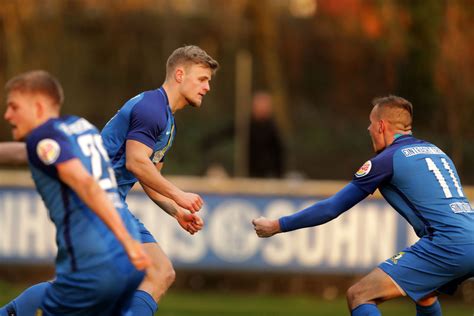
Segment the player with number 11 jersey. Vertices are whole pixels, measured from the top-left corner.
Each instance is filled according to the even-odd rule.
[[[355,175],[353,181],[362,190],[371,194],[378,188],[389,204],[411,224],[419,237],[427,237],[437,242],[463,243],[468,242],[474,243],[474,220],[473,211],[463,191],[459,177],[452,161],[443,151],[434,145],[425,141],[417,139],[410,135],[404,135],[396,138],[392,145],[371,160],[367,161]]]
[[[377,305],[387,300],[406,295],[416,302],[417,315],[441,315],[441,308],[437,298],[439,292],[452,294],[458,285],[474,275],[474,212],[463,191],[459,177],[452,161],[442,150],[428,142],[412,137],[413,105],[408,101],[396,95],[375,99],[369,118],[370,122],[368,129],[376,156],[364,163],[354,176],[351,182],[334,195],[294,214],[276,219],[259,218],[252,220],[258,237],[269,237],[278,233],[287,232],[306,227],[321,225],[337,217],[379,189],[386,201],[402,216],[408,221],[420,238],[416,243],[383,262],[375,269],[347,290],[348,305],[352,316],[365,316],[380,315]]]
[[[443,151],[431,143],[417,139],[410,135],[404,135],[396,138],[392,144],[382,152],[364,164],[355,175],[352,183],[370,195],[378,188],[385,199],[395,210],[409,222],[421,240],[410,247],[406,248],[396,256],[382,263],[378,266],[400,285],[410,297],[416,301],[423,298],[435,290],[451,294],[456,289],[458,282],[448,282],[453,279],[463,280],[474,274],[474,268],[469,262],[474,262],[474,254],[468,255],[470,249],[474,249],[474,212],[462,189],[459,177],[452,161]]]

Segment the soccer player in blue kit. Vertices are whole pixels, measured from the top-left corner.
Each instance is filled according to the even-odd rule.
[[[119,198],[114,176],[98,130],[85,119],[73,116],[59,116],[63,98],[62,88],[57,80],[45,71],[31,71],[12,78],[6,85],[7,107],[4,117],[11,126],[14,141],[25,140],[29,164],[36,187],[46,206],[50,217],[56,227],[56,239],[58,250],[56,261],[56,280],[33,286],[34,295],[24,294],[17,307],[15,301],[0,309],[0,315],[32,315],[40,303],[38,315],[127,315],[134,292],[144,277],[142,270],[148,267],[151,262],[140,242],[140,236],[135,222]],[[32,302],[27,297],[35,297]]]
[[[340,191],[334,195],[294,214],[274,220],[262,217],[252,220],[258,237],[269,237],[275,234],[323,224],[335,218],[361,201],[378,189],[389,204],[412,225],[420,240],[384,262],[348,290],[347,295],[348,304],[352,315],[381,315],[376,305],[385,301],[402,296],[408,296],[415,302],[418,316],[426,315],[437,316],[441,315],[441,308],[437,296],[441,293],[452,294],[461,282],[474,275],[474,211],[464,194],[458,175],[452,161],[441,149],[430,143],[413,137],[411,132],[412,126],[413,108],[410,102],[396,95],[373,100],[369,130],[376,156],[365,163],[356,173],[352,181]]]
[[[176,132],[174,113],[188,105],[199,108],[203,98],[210,89],[210,80],[219,67],[218,63],[199,47],[190,45],[178,48],[169,56],[166,66],[166,78],[162,86],[155,90],[143,92],[127,101],[111,120],[106,125],[101,133],[104,140],[104,145],[111,160],[116,175],[120,196],[124,204],[128,193],[135,183],[139,182],[148,196],[161,208],[176,219],[183,229],[193,234],[203,227],[202,219],[194,213],[202,207],[203,201],[199,195],[182,191],[160,174],[164,157],[172,145]],[[132,304],[132,312],[137,315],[153,315],[157,309],[159,300],[173,282],[175,277],[175,273],[171,263],[152,235],[137,218],[142,240],[145,249],[152,259],[153,265],[147,269],[145,279],[135,294]]]

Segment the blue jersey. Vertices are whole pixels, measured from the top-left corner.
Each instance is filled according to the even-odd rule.
[[[351,183],[334,195],[290,216],[281,217],[279,221],[281,230],[286,231],[323,224],[333,219],[358,203],[378,189],[389,204],[412,225],[420,240],[378,266],[409,296],[416,302],[436,291],[451,294],[462,281],[474,275],[474,211],[465,196],[455,168],[450,158],[441,150],[432,144],[415,138],[410,135],[397,137],[392,144],[372,159],[366,162],[356,173]]]
[[[138,229],[132,217],[119,198],[113,172],[106,152],[103,147],[100,135],[95,127],[83,118],[67,116],[49,120],[32,131],[26,140],[28,156],[33,179],[40,194],[56,227],[56,239],[58,250],[56,261],[56,270],[58,274],[62,274],[97,267],[111,261],[116,257],[124,255],[124,249],[108,227],[84,203],[73,190],[60,180],[57,172],[56,165],[75,158],[79,159],[83,165],[94,177],[112,200],[130,233],[134,238],[139,239]]]
[[[102,131],[102,136],[104,140],[104,145],[110,157],[116,176],[121,196],[124,199],[130,189],[137,181],[134,175],[126,169],[125,163],[126,143],[127,140],[134,140],[144,144],[154,151],[150,157],[153,163],[161,162],[173,143],[176,132],[174,117],[171,111],[165,90],[162,87],[156,90],[144,92],[127,101],[124,105],[110,121],[106,125]]]
[[[367,193],[372,193],[378,188],[383,196],[391,206],[411,224],[419,237],[427,237],[436,241],[454,243],[474,243],[474,212],[463,191],[459,177],[452,161],[444,152],[434,145],[415,138],[410,135],[406,135],[397,138],[389,147],[372,159],[366,162],[355,175],[352,182]]]

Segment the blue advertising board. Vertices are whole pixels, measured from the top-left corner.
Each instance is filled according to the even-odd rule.
[[[380,199],[368,199],[329,223],[318,227],[303,229],[265,239],[257,238],[250,220],[260,216],[275,218],[295,212],[317,201],[313,198],[267,195],[219,194],[201,194],[206,204],[199,213],[205,221],[204,229],[192,236],[183,230],[176,221],[160,209],[141,192],[132,192],[127,199],[130,210],[141,219],[156,238],[177,268],[221,270],[256,271],[353,273],[370,270],[380,262],[394,255],[404,247],[416,241],[417,237],[409,226],[390,206]],[[0,262],[17,263],[44,263],[53,262],[56,250],[55,245],[55,229],[38,194],[33,189],[25,188],[2,187],[0,191]]]

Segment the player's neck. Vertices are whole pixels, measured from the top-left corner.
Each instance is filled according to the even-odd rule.
[[[48,112],[41,116],[36,119],[35,123],[35,127],[37,127],[44,124],[45,123],[49,120],[55,118],[59,117],[59,113],[55,112]]]
[[[393,137],[394,139],[395,140],[399,138],[400,137],[407,135],[412,135],[412,132],[410,131],[398,131],[400,132],[395,133]]]
[[[383,137],[385,144],[385,148],[389,147],[394,141],[395,139],[394,137],[395,133],[391,131],[385,131],[384,135],[383,133]]]
[[[187,105],[187,103],[186,99],[182,97],[182,96],[179,92],[177,87],[167,82],[165,82],[162,86],[166,93],[168,97],[168,100],[171,111],[174,113],[182,108]]]
[[[395,131],[384,134],[384,138],[386,146],[387,147],[391,145],[395,140],[402,136],[406,135],[410,135],[413,133],[410,131],[402,131],[396,130],[398,131]]]

